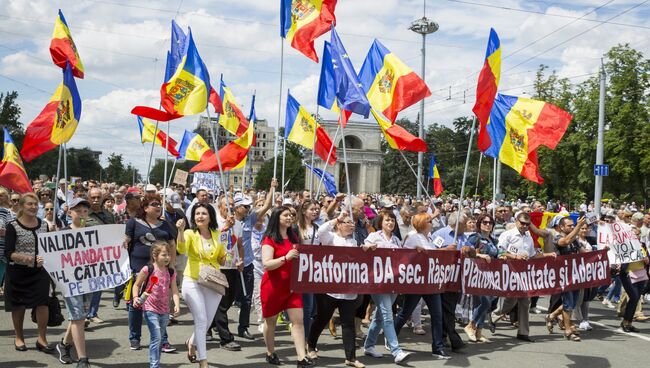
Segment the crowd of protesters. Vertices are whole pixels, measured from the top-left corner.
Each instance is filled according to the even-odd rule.
[[[298,256],[297,244],[314,246],[361,247],[369,253],[378,248],[407,248],[420,252],[459,251],[465,255],[490,260],[501,258],[522,260],[595,251],[598,222],[624,222],[630,225],[644,247],[650,242],[650,213],[633,202],[614,207],[611,202],[605,203],[596,222],[588,224],[585,218],[595,210],[592,202],[572,206],[556,201],[518,200],[507,202],[448,197],[417,201],[412,197],[362,194],[348,197],[344,194],[312,196],[310,191],[275,193],[277,183],[274,179],[269,190],[235,190],[219,195],[204,187],[190,190],[181,186],[164,189],[154,185],[121,186],[89,180],[67,186],[64,180],[58,183],[34,181],[34,193],[19,194],[0,189],[0,281],[6,311],[10,312],[14,327],[16,352],[28,350],[22,329],[26,310],[34,309],[39,334],[34,346],[40,351],[57,355],[61,364],[73,364],[72,347],[76,352],[77,367],[90,367],[83,328],[102,323],[100,305],[102,291],[64,299],[69,322],[65,335],[52,346],[47,336],[48,300],[53,286],[35,242],[39,233],[107,224],[125,224],[124,246],[128,251],[133,280],[113,290],[113,308],[126,308],[124,339],[131,350],[140,351],[143,321],[150,330],[149,359],[151,367],[160,367],[161,354],[176,351],[170,341],[184,341],[188,361],[207,368],[207,343],[216,331],[221,347],[229,352],[242,350],[235,337],[255,341],[254,333],[249,330],[251,314],[256,317],[266,350],[266,362],[277,366],[283,361],[275,351],[275,331],[278,323],[290,324],[298,367],[314,366],[318,359],[318,340],[326,326],[333,336],[341,325],[344,365],[360,368],[366,366],[357,357],[358,345],[367,357],[379,359],[385,356],[377,346],[380,332],[395,364],[405,363],[412,355],[401,347],[404,326],[411,326],[414,335],[426,334],[422,320],[425,305],[430,317],[431,351],[435,359],[449,359],[467,343],[491,343],[487,330],[493,333],[500,320],[517,327],[516,340],[535,342],[529,332],[529,315],[542,313],[535,298],[504,298],[464,295],[454,292],[415,295],[301,294],[290,290],[291,264]],[[639,332],[632,322],[647,320],[640,305],[649,299],[647,250],[645,260],[612,267],[612,283],[603,287],[571,291],[551,296],[545,321],[549,334],[557,326],[568,341],[581,342],[581,333],[593,329],[589,322],[589,304],[598,299],[605,307],[617,310],[623,332]],[[193,329],[191,336],[169,336],[167,327],[180,312],[181,299],[192,315]],[[222,294],[199,283],[200,271],[207,266],[220,270],[228,284]],[[557,212],[546,228],[537,228],[531,221],[530,212]],[[239,308],[236,336],[230,332],[228,312],[235,303]],[[145,300],[140,295],[152,274],[160,280]],[[544,238],[544,249],[535,248],[531,234]],[[578,213],[577,220],[568,217],[570,209]]]

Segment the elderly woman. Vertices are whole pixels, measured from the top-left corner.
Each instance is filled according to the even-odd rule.
[[[431,314],[432,346],[432,352],[433,356],[439,359],[449,359],[450,357],[444,350],[443,336],[442,309],[441,298],[440,294],[407,294],[405,297],[404,306],[395,318],[395,330],[398,335],[408,318],[415,309],[421,298],[425,301]],[[430,236],[432,229],[432,219],[430,215],[424,213],[415,215],[412,219],[412,223],[414,230],[407,234],[404,241],[403,248],[415,249],[419,252],[426,251],[437,251],[432,245],[432,240]]]
[[[355,332],[355,319],[357,303],[357,294],[317,294],[315,297],[317,314],[314,318],[312,328],[308,336],[308,341],[309,357],[313,359],[317,358],[317,342],[323,330],[330,320],[336,308],[338,308],[341,319],[343,343],[345,354],[345,365],[357,368],[362,368],[366,366],[356,359]],[[357,247],[356,241],[353,237],[354,229],[354,222],[347,212],[343,211],[337,218],[323,224],[318,230],[319,237],[324,244],[328,245],[346,247]]]
[[[38,337],[36,343],[36,348],[47,353],[53,352],[54,348],[49,346],[46,336],[48,317],[48,299],[50,283],[50,277],[43,267],[44,257],[38,254],[37,239],[37,234],[47,232],[47,224],[38,218],[39,200],[37,196],[32,193],[27,193],[21,197],[16,219],[7,224],[5,239],[5,256],[9,263],[7,267],[5,294],[5,310],[12,312],[12,319],[16,335],[14,344],[17,351],[27,351],[22,330],[26,308],[36,308],[36,316],[38,328]]]

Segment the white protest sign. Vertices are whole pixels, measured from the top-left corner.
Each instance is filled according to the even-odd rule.
[[[77,229],[38,234],[38,243],[39,255],[44,256],[44,267],[65,297],[80,295],[111,288],[123,284],[129,280],[131,273],[127,251],[122,246],[125,230],[125,225],[103,225]]]
[[[199,188],[203,187],[207,188],[211,190],[215,193],[218,193],[220,190],[220,180],[218,174],[209,172],[205,173],[198,172],[193,174],[193,181],[191,185],[192,191],[194,194]]]
[[[611,224],[602,224],[598,226],[597,247],[602,250],[605,246],[609,247],[608,256],[610,264],[624,264],[642,260],[644,257],[640,241],[631,229],[630,225],[620,222],[616,222]]]

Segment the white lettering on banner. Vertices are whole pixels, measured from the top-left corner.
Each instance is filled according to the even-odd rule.
[[[303,281],[303,275],[307,273],[307,282],[312,283],[369,283],[369,274],[368,265],[364,263],[348,262],[333,262],[333,255],[325,256],[320,260],[314,260],[313,255],[301,254],[299,256],[299,265],[298,282]]]
[[[629,225],[621,222],[616,222],[612,224],[601,224],[598,228],[597,245],[599,249],[609,248],[608,255],[610,264],[626,264],[644,259],[644,255],[642,249],[640,241]]]
[[[111,288],[121,285],[128,281],[131,276],[131,272],[127,253],[122,247],[125,225],[102,225],[93,227],[38,234],[39,253],[44,257],[44,267],[65,297],[80,295]]]
[[[453,265],[442,265],[442,266],[438,263],[438,259],[434,258],[429,258],[429,262],[428,283],[435,285],[440,289],[442,289],[444,284],[457,280],[458,275],[460,271],[460,262]]]

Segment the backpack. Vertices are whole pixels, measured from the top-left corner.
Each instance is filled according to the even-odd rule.
[[[147,288],[147,286],[149,282],[149,280],[152,275],[154,270],[154,266],[151,262],[146,265],[148,272],[148,273],[147,277],[144,282],[139,291],[140,292],[138,296],[142,295],[142,294]],[[175,270],[171,267],[167,267],[169,273],[170,279],[174,274]],[[171,284],[170,282],[170,286],[171,288]]]

